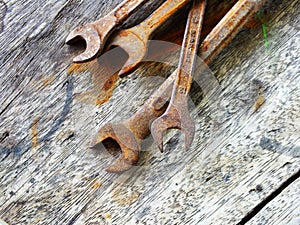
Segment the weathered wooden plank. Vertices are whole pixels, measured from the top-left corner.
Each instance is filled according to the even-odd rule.
[[[69,30],[76,24],[104,15],[120,1],[51,1],[47,3],[40,1],[6,1],[4,9],[5,13],[0,40],[1,80],[0,163],[0,217],[11,224],[171,224],[179,223],[190,224],[235,224],[293,174],[299,170],[299,99],[300,95],[299,78],[299,50],[298,17],[299,5],[296,1],[277,1],[269,8],[271,20],[268,25],[269,51],[265,48],[260,28],[242,31],[231,45],[220,55],[211,68],[213,73],[220,81],[219,91],[203,99],[193,92],[195,103],[193,114],[197,122],[197,133],[194,146],[189,153],[182,151],[182,136],[174,132],[168,135],[166,152],[161,154],[148,138],[138,166],[121,175],[107,174],[103,169],[112,158],[106,151],[86,150],[98,127],[110,120],[119,120],[126,117],[137,109],[158,83],[151,75],[165,76],[173,69],[153,63],[144,64],[133,74],[122,80],[112,79],[117,85],[108,103],[95,106],[95,100],[101,92],[101,84],[112,75],[106,67],[101,66],[106,60],[94,63],[79,73],[68,73],[72,56],[76,51],[65,46],[63,42]],[[263,95],[266,101],[259,109],[255,109],[256,100]],[[257,185],[263,189],[257,192]]]
[[[250,219],[249,224],[300,224],[300,205],[299,200],[294,196],[300,196],[300,180],[298,179],[287,188],[277,197],[263,208],[263,210],[251,220]]]

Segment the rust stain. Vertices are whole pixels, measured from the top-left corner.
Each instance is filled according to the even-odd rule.
[[[111,97],[117,81],[119,77],[112,73],[113,68],[115,61],[112,59],[109,60],[109,62],[103,57],[100,62],[96,59],[89,62],[83,63],[74,63],[68,68],[67,75],[73,75],[84,72],[89,72],[93,85],[92,89],[82,93],[76,95],[76,100],[86,103],[96,105],[100,105],[106,103]]]
[[[108,220],[112,219],[111,218],[111,214],[107,213],[106,215],[105,213],[105,218]]]
[[[111,77],[106,81],[95,102],[95,105],[101,105],[107,102],[111,97],[113,93],[114,88],[119,78],[118,74],[117,73]]]
[[[35,92],[38,92],[42,90],[48,86],[50,86],[55,81],[56,77],[55,75],[51,75],[46,77],[42,76],[38,77],[33,83],[33,87],[35,90]]]
[[[122,30],[119,32],[119,36],[123,37],[127,37],[128,35],[128,31],[126,30]]]
[[[250,29],[255,28],[261,26],[263,25],[261,24],[265,24],[269,22],[271,18],[271,14],[267,12],[258,11],[255,16],[254,14],[251,19],[249,19],[245,25],[247,28],[252,28]]]
[[[96,190],[100,188],[103,184],[101,182],[97,182],[93,184],[92,189]]]
[[[95,60],[91,60],[93,61],[82,63],[74,63],[68,68],[67,73],[69,75],[71,75],[79,73],[88,71],[91,65],[93,65],[95,62]]]
[[[31,130],[32,138],[32,146],[33,148],[37,148],[38,144],[38,131],[37,127],[40,120],[40,118],[36,118],[33,122]]]
[[[265,99],[262,88],[259,89],[259,94],[257,99],[254,105],[254,112],[255,112],[264,104],[266,99]]]
[[[262,22],[258,20],[258,18],[256,17],[254,17],[250,19],[246,22],[245,27],[250,28],[252,29],[262,25]]]
[[[46,87],[50,85],[55,81],[56,77],[57,76],[50,76],[48,77],[47,77],[43,80],[42,87]]]
[[[140,195],[141,194],[135,191],[132,191],[125,188],[124,189],[122,188],[121,190],[119,189],[115,191],[114,192],[112,196],[113,201],[119,205],[120,206],[129,206],[133,204],[133,203],[137,201]]]
[[[117,199],[115,199],[115,201],[118,205],[123,206],[127,206],[131,205],[138,200],[138,199],[140,195],[141,194],[135,193],[131,193],[127,195],[119,198]]]
[[[206,52],[209,48],[210,42],[209,41],[206,41],[202,42],[202,44],[201,49],[204,51],[202,52]]]

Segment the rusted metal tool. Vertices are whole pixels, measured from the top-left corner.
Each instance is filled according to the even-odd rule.
[[[110,46],[118,46],[122,48],[127,52],[129,57],[120,71],[118,76],[124,76],[137,67],[140,62],[142,61],[146,54],[147,50],[147,44],[151,36],[158,27],[162,24],[172,15],[185,5],[190,0],[167,0],[155,11],[145,20],[137,26],[127,29],[119,31],[113,38],[111,41]]]
[[[107,171],[112,172],[122,172],[130,168],[137,163],[139,156],[139,152],[141,149],[141,141],[149,134],[150,130],[151,121],[162,115],[171,96],[172,90],[178,71],[176,69],[152,95],[136,113],[128,119],[123,122],[109,123],[100,128],[95,138],[94,145],[96,145],[105,140],[111,139],[118,143],[121,151],[121,155],[111,166],[107,168]],[[199,51],[201,58],[206,64],[210,64],[215,56],[233,39],[235,35],[244,25],[247,21],[262,5],[265,1],[240,0],[225,16],[205,39],[200,46]],[[201,73],[196,73],[195,77],[201,76]],[[202,68],[202,63],[199,67]]]
[[[120,157],[113,162],[106,170],[109,172],[122,172],[132,167],[131,166],[136,164],[139,159],[139,153],[141,149],[141,144],[145,137],[149,135],[149,129],[151,122],[159,116],[166,110],[167,104],[172,88],[173,77],[171,75],[149,98],[137,112],[132,116],[128,119],[122,122],[113,123],[109,123],[103,126],[98,132],[95,138],[93,145],[96,145],[101,142],[108,139],[112,139],[117,142],[120,147],[121,151]]]
[[[176,128],[180,129],[185,135],[185,139],[186,149],[189,149],[193,141],[195,130],[195,125],[193,120],[190,115],[188,108],[188,96],[192,83],[194,71],[196,65],[198,48],[200,41],[200,37],[203,21],[206,3],[206,0],[193,0],[193,6],[189,14],[188,20],[185,32],[183,44],[181,50],[180,60],[179,62],[176,79],[174,83],[171,100],[165,113],[154,121],[151,126],[151,133],[160,150],[163,151],[163,132],[167,130],[167,129]]]
[[[141,7],[141,5],[148,1],[147,0],[125,0],[117,6],[113,11],[99,20],[95,21],[96,22],[89,23],[83,26],[80,26],[71,31],[66,40],[66,44],[72,44],[76,42],[81,39],[86,40],[86,50],[82,53],[73,59],[74,62],[81,62],[86,61],[98,56],[101,52],[103,48],[106,41],[111,33],[134,12]]]
[[[201,45],[201,49],[199,53],[201,57],[207,59],[205,63],[210,63],[219,53],[219,52],[229,44],[235,36],[261,7],[267,0],[239,0],[229,11],[213,29],[204,40]]]

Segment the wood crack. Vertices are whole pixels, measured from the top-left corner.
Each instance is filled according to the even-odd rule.
[[[241,225],[245,224],[251,220],[253,218],[269,203],[273,200],[279,195],[288,187],[294,182],[298,179],[300,178],[300,170],[297,171],[299,172],[297,172],[280,185],[276,190],[271,193],[255,207],[236,225]]]

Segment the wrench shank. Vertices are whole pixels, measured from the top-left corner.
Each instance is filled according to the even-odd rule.
[[[148,1],[146,0],[126,0],[124,1],[118,5],[114,11],[112,11],[111,15],[114,15],[117,19],[116,23],[119,24],[123,22],[131,15],[139,9],[141,5]]]
[[[148,39],[153,32],[162,24],[172,15],[190,1],[191,0],[168,0],[165,2],[156,10],[146,19],[138,25],[132,28],[131,29],[140,36],[142,36],[143,41],[144,40]]]
[[[167,130],[173,128],[180,129],[185,135],[185,147],[187,151],[191,146],[194,138],[195,130],[195,124],[189,113],[188,106],[188,94],[191,86],[194,69],[196,65],[196,61],[197,53],[203,21],[206,4],[206,0],[194,0],[192,8],[190,9],[185,32],[183,44],[181,48],[181,52],[180,61],[178,67],[179,71],[178,72],[173,86],[171,99],[167,109],[164,113],[151,124],[151,131],[153,138],[161,152],[163,152],[163,133]]]
[[[213,61],[214,57],[218,55],[221,50],[228,45],[235,36],[247,22],[250,17],[261,8],[266,0],[239,0],[232,8],[222,19],[214,28],[208,35],[202,44],[200,53],[202,58],[206,58],[207,63]]]
[[[191,86],[193,73],[194,73],[194,69],[196,62],[198,48],[200,40],[201,30],[204,16],[206,1],[199,1],[194,1],[194,5],[191,9],[188,19],[186,27],[187,27],[184,36],[183,44],[180,57],[178,74],[175,81],[173,89],[173,94],[177,95],[178,94],[185,96],[187,96],[189,92]]]
[[[172,85],[174,80],[174,76],[169,76],[163,83],[147,100],[138,110],[135,114],[124,122],[129,128],[137,139],[142,140],[149,134],[149,128],[152,121],[158,117],[164,112],[167,107],[168,103],[172,90]]]
[[[98,32],[102,39],[105,36],[109,36],[116,27],[123,22],[131,15],[140,8],[142,4],[146,2],[148,0],[125,0],[119,4],[114,10],[105,16],[98,20],[94,22],[90,23]]]

